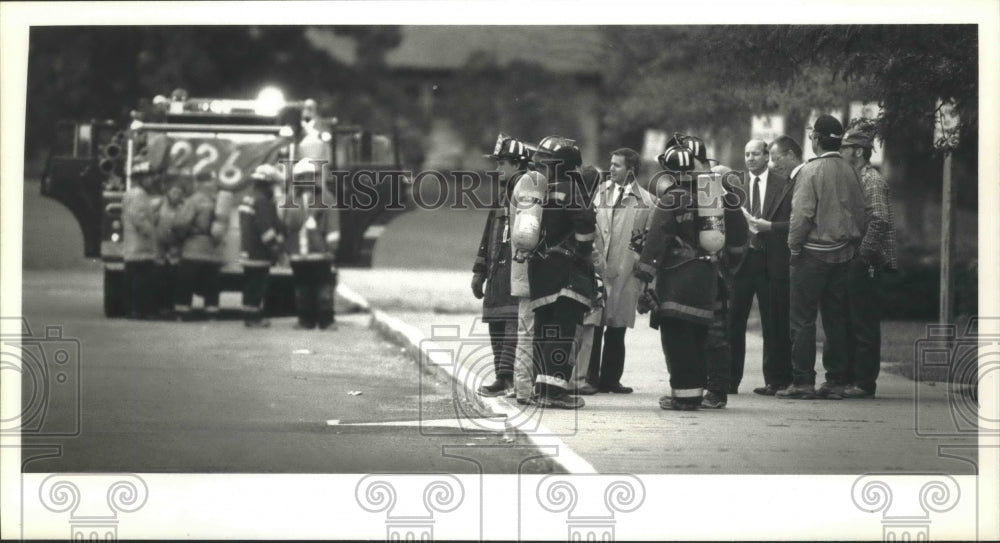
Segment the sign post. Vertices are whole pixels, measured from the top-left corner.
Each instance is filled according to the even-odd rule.
[[[939,324],[946,324],[952,322],[954,314],[954,278],[952,271],[955,250],[954,245],[955,232],[954,185],[952,177],[952,150],[958,146],[958,130],[959,118],[953,103],[938,101],[936,112],[934,138],[934,147],[944,151],[942,194],[941,258],[940,271]]]

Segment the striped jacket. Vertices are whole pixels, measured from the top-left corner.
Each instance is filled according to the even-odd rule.
[[[244,196],[238,208],[240,222],[241,244],[240,262],[243,266],[258,267],[268,267],[277,259],[283,239],[282,233],[283,225],[277,216],[277,210],[270,191],[270,187],[266,185],[262,187],[255,186],[251,192]]]

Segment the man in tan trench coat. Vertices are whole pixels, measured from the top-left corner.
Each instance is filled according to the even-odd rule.
[[[625,357],[625,330],[634,326],[638,299],[644,285],[631,273],[638,254],[630,245],[634,236],[642,234],[648,227],[654,200],[649,192],[638,185],[636,178],[639,167],[639,154],[632,149],[624,148],[612,152],[610,166],[610,180],[599,187],[594,198],[597,224],[595,250],[601,253],[607,266],[603,278],[606,291],[606,299],[600,326],[596,326],[587,380],[601,392],[630,393],[634,390],[620,383]]]

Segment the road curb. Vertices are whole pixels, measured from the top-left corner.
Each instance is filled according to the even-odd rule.
[[[372,315],[369,326],[384,338],[401,346],[421,366],[421,370],[443,374],[464,388],[468,397],[477,397],[486,408],[503,415],[509,420],[520,414],[520,408],[505,399],[481,397],[476,395],[470,384],[473,380],[468,378],[467,371],[460,366],[454,365],[442,349],[415,327],[380,310],[372,308],[364,298],[347,288],[369,307]],[[533,432],[519,432],[541,450],[556,450],[555,454],[547,457],[571,474],[597,474],[596,469],[555,435],[553,431],[539,423]]]

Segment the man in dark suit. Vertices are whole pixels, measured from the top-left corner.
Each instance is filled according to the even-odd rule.
[[[787,236],[791,205],[791,184],[786,176],[768,167],[769,153],[767,145],[763,140],[750,140],[745,147],[745,163],[747,167],[746,194],[744,212],[751,232],[750,241],[743,259],[734,274],[730,342],[732,350],[732,370],[729,394],[736,394],[743,375],[745,363],[746,328],[754,296],[757,300],[764,342],[763,363],[766,386],[760,393],[767,393],[771,388],[775,391],[791,382],[788,312],[788,261]]]
[[[792,382],[791,350],[789,324],[789,254],[787,240],[795,175],[802,165],[802,148],[792,137],[782,135],[770,145],[769,166],[773,179],[786,178],[784,185],[773,200],[765,197],[763,218],[753,221],[763,240],[769,296],[769,336],[765,337],[765,353],[763,369],[766,386],[754,389],[755,394],[772,395]]]

